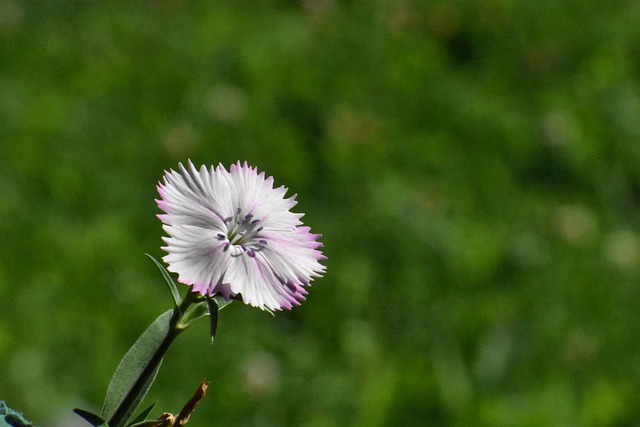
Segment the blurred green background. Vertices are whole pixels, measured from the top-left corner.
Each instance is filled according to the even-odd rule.
[[[311,288],[307,303],[275,316],[235,303],[222,311],[217,342],[210,346],[206,321],[185,332],[170,351],[147,401],[158,401],[156,411],[178,412],[204,377],[213,382],[188,426],[604,426],[640,425],[640,3],[634,1],[402,0],[72,1],[0,1],[0,397],[43,427],[81,425],[70,409],[78,406],[99,410],[112,370],[142,330],[172,303],[159,274],[144,252],[162,257],[155,185],[165,171],[188,159],[206,165],[246,160],[296,193],[307,224],[324,235],[327,275]]]

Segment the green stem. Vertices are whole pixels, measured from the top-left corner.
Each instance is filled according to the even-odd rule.
[[[136,409],[140,401],[141,394],[145,392],[150,381],[176,337],[188,327],[183,322],[184,314],[190,305],[199,298],[196,294],[189,292],[179,306],[174,308],[170,324],[169,331],[128,393],[118,407],[108,423],[109,427],[123,427],[129,418]]]

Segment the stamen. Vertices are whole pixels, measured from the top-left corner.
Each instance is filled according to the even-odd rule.
[[[257,240],[261,237],[259,234],[265,227],[256,225],[261,221],[252,213],[241,215],[243,209],[237,208],[234,216],[224,220],[227,225],[226,233],[217,233],[216,238],[221,241],[228,241],[224,247],[225,252],[231,248],[231,256],[240,256],[246,253],[250,257],[255,257],[257,253],[262,250],[267,243],[266,239]]]

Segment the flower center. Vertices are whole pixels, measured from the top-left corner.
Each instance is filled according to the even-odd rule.
[[[226,225],[226,233],[219,233],[216,238],[223,243],[225,252],[231,249],[231,256],[239,256],[245,254],[251,257],[255,257],[256,252],[260,251],[266,246],[267,242],[260,234],[263,229],[259,219],[255,219],[251,213],[242,216],[242,211],[239,207],[234,216],[226,218],[224,221]]]

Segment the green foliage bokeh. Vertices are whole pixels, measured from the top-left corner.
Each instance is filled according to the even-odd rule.
[[[327,275],[312,287],[307,302],[292,311],[271,316],[234,302],[221,313],[217,342],[210,346],[206,321],[183,334],[171,350],[147,401],[157,401],[157,411],[178,412],[204,377],[211,381],[209,392],[190,421],[189,426],[411,426],[434,425],[505,426],[630,425],[640,423],[640,212],[640,6],[636,1],[400,0],[201,1],[169,0],[84,2],[0,0],[0,397],[41,426],[74,426],[73,406],[99,409],[109,378],[123,354],[148,324],[172,304],[159,273],[143,253],[163,256],[155,186],[165,170],[189,159],[207,165],[247,160],[299,195],[297,209],[325,244]]]

